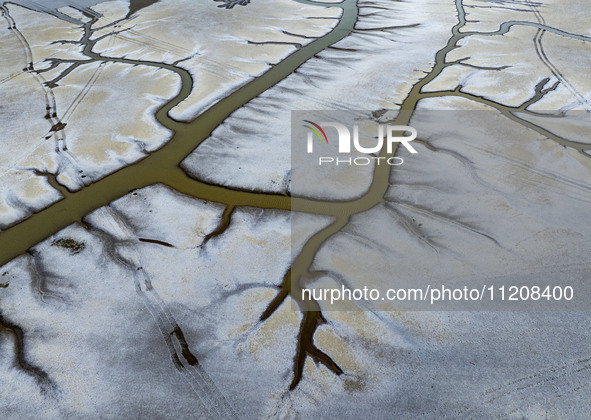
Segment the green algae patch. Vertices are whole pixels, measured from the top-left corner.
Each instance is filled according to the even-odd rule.
[[[59,238],[61,239],[56,239],[52,241],[51,246],[57,246],[69,250],[70,254],[73,255],[77,254],[84,250],[86,246],[84,242],[79,242],[71,238]]]

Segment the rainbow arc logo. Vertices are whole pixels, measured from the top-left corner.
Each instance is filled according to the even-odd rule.
[[[314,126],[315,127],[312,127],[308,125],[304,125],[304,127],[308,128],[313,131],[320,140],[322,142],[324,137],[324,141],[328,144],[328,139],[326,134],[324,130],[317,124],[313,122],[308,120],[304,120],[304,122],[308,123]],[[322,133],[322,138],[320,134],[320,133]]]

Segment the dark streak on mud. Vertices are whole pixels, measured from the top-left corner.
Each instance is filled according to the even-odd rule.
[[[219,8],[223,8],[230,9],[237,5],[244,6],[248,5],[250,2],[250,0],[213,0],[217,2],[222,2],[222,4],[218,5]]]
[[[159,0],[130,0],[129,11],[126,17],[127,18],[128,18],[134,15],[140,10],[158,2]]]
[[[204,237],[200,247],[204,248],[207,243],[212,239],[222,234],[226,231],[230,224],[232,215],[234,211],[235,207],[231,205],[227,205],[223,213],[219,224],[214,231],[211,232]]]
[[[174,247],[174,245],[164,241],[153,239],[142,238],[138,238],[139,241],[142,242],[156,244],[161,245],[167,247]]]
[[[41,390],[44,395],[49,395],[56,389],[56,385],[42,369],[28,362],[25,356],[25,345],[23,329],[9,321],[0,313],[0,331],[4,330],[13,336],[14,340],[15,354],[15,362],[18,368],[35,379]]]
[[[178,325],[177,326],[172,333],[177,339],[181,346],[182,351],[182,355],[189,365],[194,366],[198,364],[197,358],[192,354],[182,331]]]

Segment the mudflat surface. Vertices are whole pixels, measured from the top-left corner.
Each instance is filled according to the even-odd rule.
[[[0,329],[0,418],[117,418],[586,418],[590,416],[589,273],[591,190],[591,102],[591,33],[583,1],[330,1],[39,1],[1,2],[0,39]],[[363,147],[375,145],[375,125],[410,126],[417,130],[413,153],[403,146],[337,156],[365,165],[335,166],[322,173],[305,152],[306,136],[324,155],[341,140],[326,121],[360,124]],[[388,289],[422,290],[428,299],[352,299],[335,306],[319,293],[305,300],[304,288],[320,291],[376,289],[384,296]],[[434,302],[432,290],[446,286],[480,291],[476,298]],[[519,286],[515,301],[507,299],[511,286]]]

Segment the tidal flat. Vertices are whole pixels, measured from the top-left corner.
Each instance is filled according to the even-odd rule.
[[[0,417],[8,419],[115,418],[529,418],[589,418],[591,268],[586,260],[591,248],[588,215],[591,211],[590,102],[591,33],[583,1],[375,0],[187,1],[18,0],[0,3],[0,275]],[[360,114],[347,122],[415,127],[414,154],[399,146],[370,156],[404,160],[400,166],[369,164],[325,173],[297,157],[306,139],[295,135],[293,111],[313,111],[309,119],[325,128],[332,147],[342,140],[324,121]],[[423,302],[351,300],[336,308],[324,300],[303,300],[303,288],[374,289],[436,287],[443,285],[462,287],[573,287],[575,298],[508,301],[451,302],[430,307]],[[366,146],[376,141],[362,129]]]

